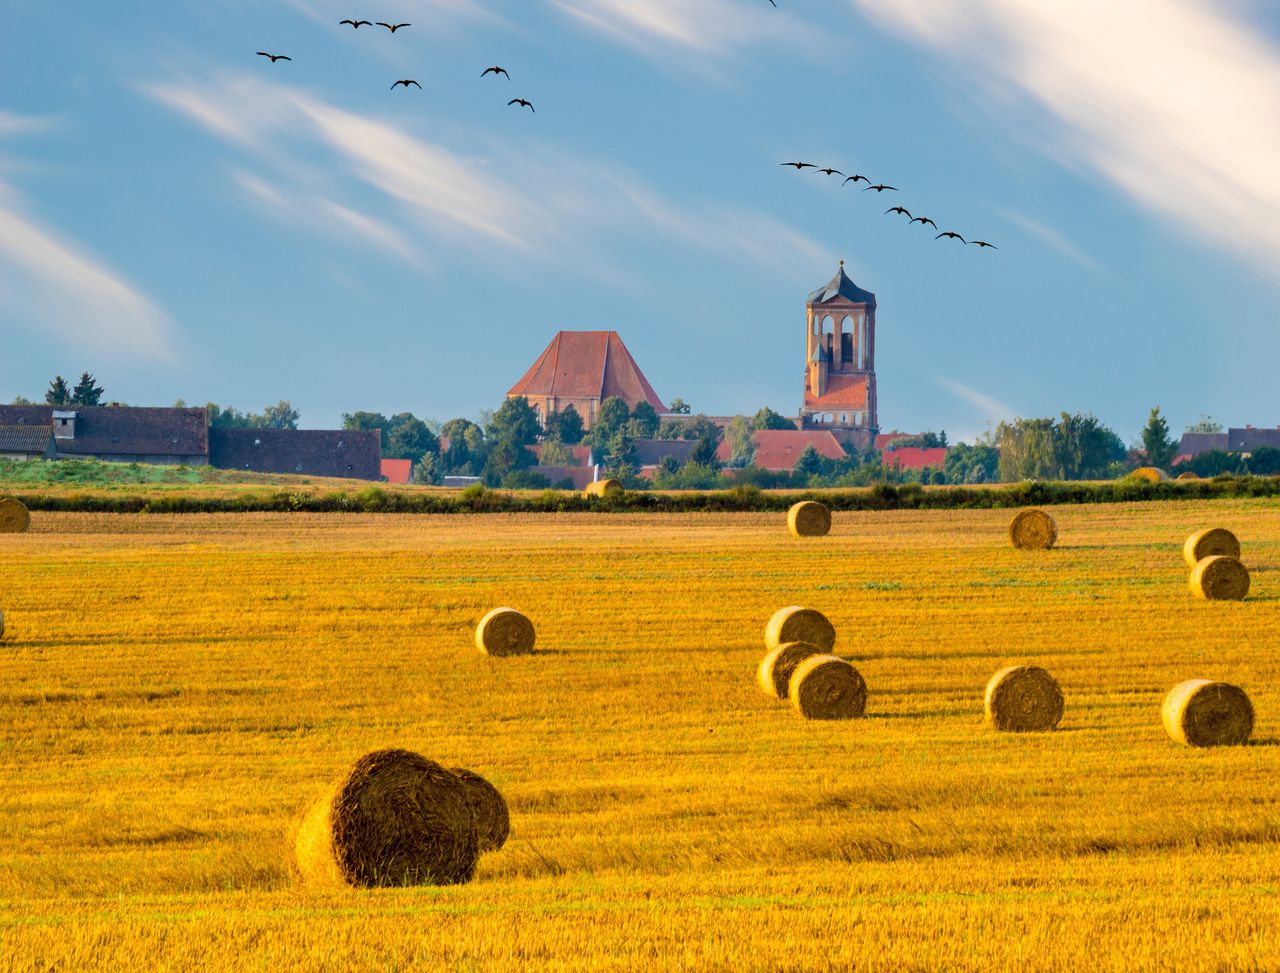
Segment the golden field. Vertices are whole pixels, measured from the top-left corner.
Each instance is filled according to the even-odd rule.
[[[1271,500],[1058,507],[1059,548],[1045,554],[1013,551],[1004,533],[1011,511],[842,513],[828,538],[794,540],[777,514],[407,516],[274,514],[176,516],[36,514],[30,534],[0,536],[0,754],[0,970],[526,970],[530,969],[921,970],[1280,970],[1280,506]],[[291,875],[289,831],[310,802],[360,753],[392,745],[485,773],[509,799],[513,835],[465,887],[337,892],[304,889]],[[810,723],[754,685],[768,615],[789,603],[822,608],[838,628],[836,652],[854,660],[870,687],[864,720]],[[1160,725],[1160,701],[1174,684],[1200,675],[1243,685],[1259,714],[1252,746],[1200,752],[1173,745]],[[982,688],[996,669],[1022,661],[1048,667],[1067,694],[1063,724],[1051,734],[1001,735],[982,725]],[[1191,598],[1179,547],[1193,529],[1213,523],[1237,532],[1254,581],[1247,603],[1204,603]],[[495,660],[473,648],[473,625],[497,604],[523,609],[538,625],[538,654]]]

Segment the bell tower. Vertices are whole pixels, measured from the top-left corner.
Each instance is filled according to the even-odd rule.
[[[828,429],[846,447],[865,449],[872,447],[878,430],[875,370],[875,295],[858,287],[846,274],[842,259],[836,275],[824,286],[809,294],[806,304],[806,360],[804,398],[801,414],[803,429]]]

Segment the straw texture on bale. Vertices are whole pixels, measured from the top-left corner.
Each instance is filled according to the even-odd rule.
[[[30,515],[28,510],[22,502],[13,498],[0,498],[0,533],[20,533],[28,530],[30,523]]]
[[[626,493],[622,484],[618,479],[605,479],[589,483],[584,492],[585,497],[620,497]]]
[[[526,616],[512,608],[502,607],[491,610],[478,624],[475,635],[476,647],[491,656],[507,656],[531,653],[534,649],[536,634],[533,624]]]
[[[1202,747],[1244,744],[1249,740],[1254,724],[1254,709],[1243,689],[1226,683],[1198,679],[1183,682],[1170,691],[1163,704],[1162,715],[1164,726],[1172,739],[1189,746]]]
[[[812,644],[823,652],[830,652],[834,646],[836,634],[834,627],[828,619],[819,611],[798,606],[789,606],[774,613],[767,623],[764,636],[766,648],[771,650],[788,643],[801,642]]]
[[[1194,568],[1199,561],[1209,556],[1222,555],[1239,560],[1241,550],[1239,541],[1232,532],[1223,528],[1205,528],[1190,535],[1185,542],[1183,550],[1184,560],[1188,567]]]
[[[832,655],[809,656],[798,664],[789,681],[788,695],[795,709],[808,719],[827,720],[860,718],[865,711],[867,690],[863,677],[849,662]]]
[[[832,521],[830,509],[823,504],[813,501],[801,501],[791,506],[788,511],[787,519],[789,532],[796,537],[809,537],[824,536],[829,533]]]
[[[479,854],[477,834],[466,786],[451,772],[417,753],[390,748],[370,753],[357,760],[340,782],[313,805],[298,828],[295,840],[296,865],[304,880],[316,885],[370,887],[459,884],[471,880]]]
[[[1201,559],[1190,572],[1189,587],[1193,593],[1207,600],[1243,600],[1248,594],[1250,587],[1250,577],[1248,571],[1242,563],[1234,558],[1221,555],[1216,555]]]
[[[0,611],[0,638],[2,638],[4,634],[5,626],[5,619],[3,611]]]
[[[767,653],[759,665],[758,674],[758,685],[765,694],[777,698],[787,698],[790,678],[796,668],[805,658],[824,653],[817,646],[806,642],[790,642],[778,646]]]
[[[1177,480],[1197,480],[1202,478],[1193,471],[1184,471],[1175,478]]]
[[[1152,483],[1156,483],[1170,480],[1169,473],[1159,468],[1153,467],[1142,467],[1132,471],[1129,475],[1130,477]]]
[[[509,835],[510,821],[507,803],[497,788],[481,775],[464,768],[455,768],[451,771],[464,785],[475,824],[480,852],[499,850],[505,843]]]
[[[1013,547],[1022,550],[1046,550],[1052,548],[1057,539],[1057,526],[1055,521],[1050,515],[1039,509],[1026,509],[1016,514],[1009,525],[1009,536]]]
[[[984,709],[988,723],[999,730],[1018,732],[1048,731],[1057,726],[1063,714],[1064,698],[1058,683],[1045,669],[1033,666],[1012,666],[999,671],[988,681],[984,699]]]

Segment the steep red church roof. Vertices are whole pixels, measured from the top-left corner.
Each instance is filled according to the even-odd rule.
[[[508,392],[508,396],[531,396],[573,399],[620,397],[632,408],[644,400],[660,412],[666,412],[666,408],[615,331],[560,331],[530,369]]]

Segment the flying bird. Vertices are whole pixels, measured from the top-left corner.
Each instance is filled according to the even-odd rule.
[[[773,6],[777,7],[775,0],[770,0],[770,2]]]
[[[886,214],[891,213],[896,213],[912,217],[908,210],[901,206],[896,206],[885,211]]]
[[[998,249],[998,247],[985,241],[977,240],[972,241],[972,245],[980,246],[980,248],[985,247],[987,248]]]
[[[372,23],[366,20],[356,19],[358,20],[349,19],[340,20],[340,24],[350,24],[354,29],[358,29],[362,25],[372,25]]]
[[[879,193],[886,190],[897,191],[895,187],[882,184],[875,185],[870,185],[862,190],[864,191],[873,190]]]
[[[525,99],[521,98],[516,98],[508,102],[508,105],[518,105],[521,107],[527,107],[532,112],[536,113],[533,104]]]
[[[870,180],[866,177],[860,174],[856,174],[846,178],[842,184],[846,184],[851,181],[855,183],[860,180],[868,182],[870,185]]]
[[[937,235],[934,239],[951,238],[958,239],[963,243],[968,243],[960,234],[950,231],[946,231]]]
[[[829,176],[835,174],[844,175],[841,171],[830,168],[821,168],[816,170]]]
[[[482,78],[492,73],[495,75],[501,74],[505,76],[510,80],[510,76],[506,69],[499,66],[492,66],[483,71],[481,76]]]
[[[806,167],[810,167],[817,168],[814,164],[799,162],[784,162],[779,165],[795,167],[799,171]]]
[[[391,87],[392,91],[396,86],[405,86],[406,88],[411,84],[416,86],[420,89],[423,87],[416,80],[410,79],[402,79],[395,82]]]
[[[257,52],[258,56],[263,56],[269,58],[273,64],[280,59],[291,61],[291,57],[284,55],[275,55],[262,51]]]
[[[927,224],[933,228],[937,229],[936,223],[930,219],[925,217],[915,217],[910,222],[912,223],[919,222],[923,224]]]
[[[385,27],[393,34],[399,29],[410,26],[412,25],[408,23],[402,23],[392,24],[384,22],[376,22],[376,25]]]

